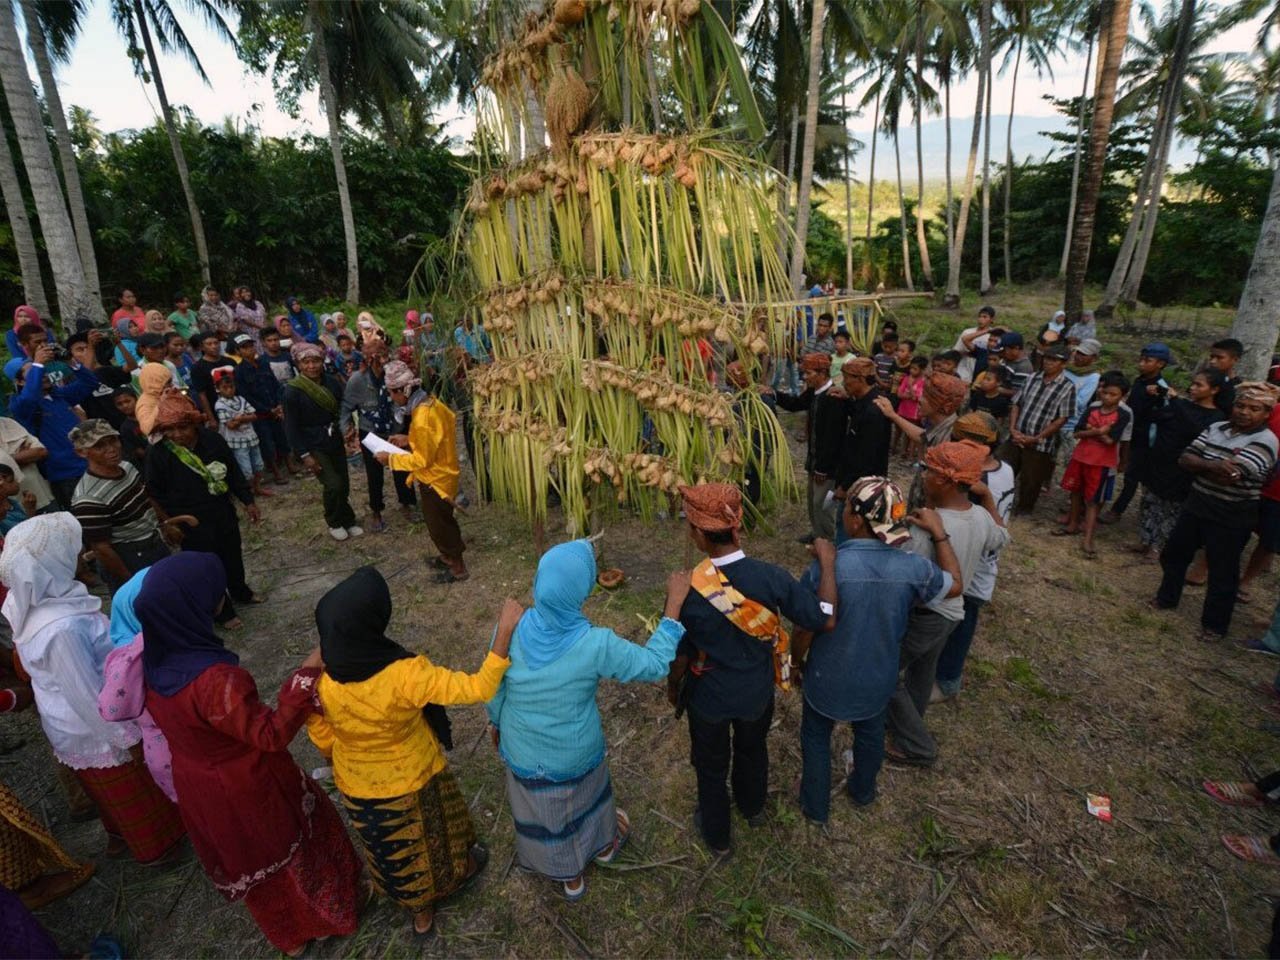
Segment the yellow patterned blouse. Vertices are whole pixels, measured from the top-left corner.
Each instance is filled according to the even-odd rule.
[[[364,799],[392,798],[415,792],[447,765],[445,757],[421,710],[426,704],[455,705],[489,701],[494,695],[511,661],[490,651],[475,675],[435,666],[423,655],[394,662],[369,679],[352,683],[338,683],[326,674],[321,676],[318,693],[325,714],[313,714],[307,721],[308,733],[319,750],[332,758],[336,786],[347,796]]]

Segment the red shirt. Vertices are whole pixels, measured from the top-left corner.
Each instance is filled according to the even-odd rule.
[[[1099,437],[1087,437],[1077,442],[1072,458],[1084,464],[1114,468],[1118,465],[1119,444],[1114,442],[1109,443]],[[1099,407],[1090,410],[1085,425],[1089,429],[1103,428],[1111,431],[1119,420],[1121,412],[1119,407],[1107,414]]]
[[[1262,497],[1274,500],[1280,500],[1280,469],[1272,472],[1270,479],[1263,486],[1260,493]],[[1280,404],[1273,408],[1269,418],[1268,429],[1280,439]]]

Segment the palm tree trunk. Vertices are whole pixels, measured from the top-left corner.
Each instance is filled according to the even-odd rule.
[[[871,150],[869,168],[867,213],[864,248],[864,258],[863,283],[864,289],[870,289],[872,263],[871,250],[871,238],[873,222],[875,178],[875,164],[878,135],[880,107],[880,95],[877,90],[873,115],[873,125],[871,129]]]
[[[893,132],[894,149],[897,172],[897,188],[900,217],[900,230],[903,261],[903,270],[904,282],[907,290],[914,291],[914,287],[910,259],[910,249],[907,232],[905,198],[902,181],[900,155],[900,141],[897,127]]]
[[[932,268],[927,244],[925,224],[923,216],[924,206],[922,131],[923,98],[921,93],[917,90],[915,117],[915,125],[917,164],[917,206],[915,212],[916,237],[921,263],[921,269],[926,290],[932,291],[934,287]],[[923,85],[923,44],[924,40],[923,19],[923,6],[918,4],[915,57],[916,84]]]
[[[1164,180],[1172,141],[1176,128],[1195,25],[1196,0],[1183,0],[1180,14],[1174,61],[1168,83],[1167,110],[1165,124],[1156,147],[1157,157],[1148,194],[1148,203],[1135,254],[1120,292],[1120,301],[1132,307],[1136,305],[1142,280],[1152,244],[1162,196]]]
[[[952,184],[951,153],[952,144],[950,95],[951,89],[949,73],[947,78],[944,82],[944,104],[945,156],[944,160],[945,176],[945,200],[946,244],[949,261],[954,243],[953,188]]]
[[[813,0],[810,33],[805,129],[801,160],[801,167],[797,205],[795,246],[792,251],[790,277],[792,288],[798,292],[804,265],[807,232],[810,216],[810,200],[812,185],[823,46],[823,32],[825,16],[825,0]]]
[[[790,225],[791,221],[791,193],[795,178],[795,171],[800,122],[798,104],[793,104],[789,138],[787,144],[787,164],[785,172],[779,183],[779,208],[781,223]],[[782,228],[778,235],[778,254],[780,263],[789,264],[788,231]]]
[[[55,283],[58,311],[65,329],[74,318],[89,315],[90,305],[75,236],[55,169],[43,120],[27,71],[11,3],[0,3],[0,76],[37,213]]]
[[[353,211],[342,148],[340,121],[329,63],[327,44],[321,20],[314,12],[314,4],[318,0],[312,0],[313,7],[311,17],[314,42],[316,46],[320,94],[325,109],[328,128],[328,137],[333,161],[340,204],[347,258],[347,280],[346,299],[350,304],[360,303],[358,250]]]
[[[1247,380],[1263,380],[1270,365],[1271,357],[1277,342],[1277,326],[1275,318],[1275,304],[1280,301],[1280,167],[1274,173],[1268,204],[1245,285],[1231,329],[1231,336],[1241,341],[1246,349],[1237,371]]]
[[[97,309],[89,318],[96,322],[104,321],[106,316],[101,303],[100,286],[95,251],[72,140],[53,71],[43,27],[33,0],[22,0],[22,8],[27,30],[28,45],[35,63],[47,109],[54,129],[60,163],[87,291]]]
[[[1099,36],[1106,35],[1106,47],[1100,71],[1101,81],[1096,89],[1087,160],[1083,173],[1074,221],[1072,239],[1065,278],[1064,307],[1069,323],[1079,322],[1083,307],[1084,286],[1093,236],[1094,224],[1115,100],[1115,94],[1120,64],[1127,39],[1130,0],[1110,0],[1110,19],[1103,22]]]
[[[986,92],[985,87],[986,73],[980,69],[978,75],[978,85],[966,174],[965,186],[955,232],[955,240],[949,260],[947,287],[943,302],[945,307],[958,308],[960,304],[960,268],[964,243],[972,200],[975,174]],[[992,0],[981,0],[980,28],[984,44],[989,44],[991,24],[991,10]]]
[[[1012,151],[1012,130],[1016,101],[1017,82],[1024,37],[1021,33],[1018,39],[1011,84],[1010,109],[1007,126],[1003,223],[1003,257],[1005,281],[1007,285],[1012,285],[1011,259],[1011,194],[1014,165]]]
[[[133,9],[147,57],[151,75],[161,108],[162,115],[191,220],[197,257],[200,267],[203,282],[207,287],[211,282],[210,261],[202,218],[191,184],[190,174],[174,117],[165,89],[148,22],[141,0],[133,0]]]
[[[1077,133],[1074,149],[1072,178],[1065,236],[1058,275],[1060,279],[1065,275],[1071,240],[1074,215],[1077,202],[1077,196],[1081,165],[1084,124],[1087,105],[1087,94],[1089,85],[1091,60],[1093,52],[1094,33],[1089,32],[1086,41],[1086,62],[1077,120]]]
[[[990,268],[990,178],[991,122],[993,78],[991,70],[992,56],[990,32],[989,28],[982,37],[981,57],[986,79],[986,98],[984,118],[984,147],[982,188],[981,261],[979,290],[982,295],[986,295],[992,287]]]
[[[19,265],[25,302],[35,308],[41,317],[50,317],[50,312],[43,285],[42,270],[23,195],[19,177],[8,142],[6,134],[0,145],[0,189],[13,238]]]
[[[844,173],[846,200],[846,261],[845,290],[853,290],[853,208],[851,157],[852,151],[851,136],[848,128],[847,95],[846,89],[841,90],[841,107],[846,139],[844,158]]]

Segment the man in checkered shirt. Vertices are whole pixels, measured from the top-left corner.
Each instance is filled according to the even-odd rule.
[[[1053,343],[1044,350],[1042,371],[1031,376],[1013,398],[1010,416],[1011,434],[999,452],[1000,459],[1010,464],[1017,476],[1015,514],[1030,514],[1034,508],[1041,490],[1052,474],[1059,431],[1075,417],[1076,386],[1063,375],[1067,358],[1067,347]]]

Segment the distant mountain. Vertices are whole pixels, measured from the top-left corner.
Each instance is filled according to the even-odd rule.
[[[1014,115],[1011,145],[1015,159],[1021,163],[1029,158],[1040,160],[1052,151],[1065,148],[1042,134],[1046,132],[1074,132],[1074,124],[1060,114],[1045,116]],[[935,180],[945,176],[945,125],[941,118],[927,120],[922,126],[925,178]],[[952,178],[963,178],[971,134],[972,117],[952,117]],[[914,125],[905,123],[901,129],[901,149],[904,181],[914,179],[916,164]],[[1003,163],[1008,115],[995,114],[992,119],[992,163]],[[854,159],[856,178],[864,181],[869,163],[870,145],[870,128],[854,129],[854,136],[865,145]],[[893,175],[892,141],[881,133],[877,151],[877,178]],[[1170,163],[1178,168],[1192,162],[1195,151],[1182,144],[1174,144]],[[980,172],[982,158],[981,147],[978,158]]]

